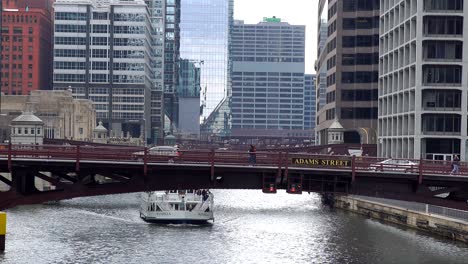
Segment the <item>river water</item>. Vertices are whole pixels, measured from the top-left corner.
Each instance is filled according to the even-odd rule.
[[[139,194],[130,194],[74,199],[51,205],[20,206],[7,211],[8,216],[6,253],[0,256],[0,263],[162,263],[343,263],[468,263],[468,245],[454,242],[411,230],[385,224],[349,213],[323,208],[317,195],[264,194],[260,191],[235,191],[215,190],[215,223],[210,226],[159,225],[145,223],[139,217]]]

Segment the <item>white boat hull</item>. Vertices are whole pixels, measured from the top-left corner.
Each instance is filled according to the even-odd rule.
[[[200,212],[178,211],[160,211],[158,212],[141,212],[140,216],[143,220],[147,222],[158,223],[184,223],[191,224],[189,223],[198,224],[206,223],[211,220],[214,220],[213,212]]]

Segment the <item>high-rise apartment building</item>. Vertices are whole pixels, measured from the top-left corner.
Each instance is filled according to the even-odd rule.
[[[153,31],[147,6],[143,0],[115,0],[111,1],[87,0],[78,1],[70,0],[59,0],[55,3],[54,36],[54,63],[53,86],[55,90],[66,90],[71,89],[76,98],[90,99],[94,102],[97,113],[97,119],[102,120],[112,136],[120,136],[129,134],[133,137],[149,137],[150,98],[154,80],[152,44]]]
[[[337,125],[343,127],[343,134],[342,143],[376,143],[376,137],[378,110],[378,76],[379,40],[379,0],[358,0],[354,1],[340,0],[319,0],[319,14],[318,21],[320,25],[325,18],[328,26],[327,39],[324,50],[319,55],[316,65],[316,69],[321,70],[326,65],[326,103],[317,113],[317,123],[316,128],[318,144],[328,144],[333,133],[329,134],[328,129]]]
[[[304,130],[313,130],[315,127],[315,121],[316,101],[316,87],[315,89],[316,81],[316,75],[310,74],[306,74],[304,77]]]
[[[51,89],[52,57],[52,6],[53,0],[40,0],[32,1],[20,0],[14,1],[2,0],[1,13],[1,30],[0,91],[6,94],[15,95],[28,95],[32,90],[47,89]]]
[[[468,26],[468,22],[465,18],[468,12],[464,7],[464,0],[412,0],[392,1],[382,0],[380,4],[380,53],[378,154],[385,157],[445,160],[451,160],[455,154],[461,156],[461,160],[466,160],[467,155],[468,89],[468,64],[465,58],[467,54],[468,42],[464,40]]]
[[[153,142],[161,142],[164,135],[163,131],[164,127],[164,119],[165,115],[164,110],[164,52],[165,47],[164,43],[165,39],[165,12],[166,14],[165,6],[166,0],[144,0],[148,7],[153,28],[153,37],[152,48],[154,57],[153,62],[153,67],[154,76],[153,85],[151,89],[150,112],[151,138]]]
[[[201,129],[206,140],[206,135],[228,136],[230,132],[230,123],[231,119],[230,106],[230,96],[231,92],[230,81],[230,63],[229,59],[230,41],[230,33],[233,21],[233,0],[207,0],[201,1],[181,0],[180,47],[180,59],[186,59],[200,65],[200,85],[202,90],[201,94],[202,114],[203,123]]]
[[[276,18],[264,18],[264,21],[257,24],[245,24],[241,21],[235,21],[232,36],[232,59],[233,63],[232,84],[232,126],[231,137],[242,139],[283,139],[301,137],[311,138],[311,131],[304,131],[304,112],[305,26],[299,25],[291,25]]]

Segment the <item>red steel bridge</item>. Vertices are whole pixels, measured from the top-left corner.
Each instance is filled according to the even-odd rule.
[[[249,153],[245,151],[183,150],[173,160],[166,156],[150,155],[147,148],[117,146],[55,145],[36,145],[0,145],[0,180],[7,191],[0,192],[0,210],[22,204],[32,204],[78,197],[156,190],[185,189],[260,189],[267,193],[274,193],[279,189],[285,189],[288,193],[299,194],[306,192],[343,195],[352,194],[420,202],[464,210],[468,210],[468,163],[461,163],[459,173],[451,176],[451,164],[443,161],[421,160],[413,160],[414,165],[384,165],[380,163],[384,158],[282,152],[256,152],[256,165],[249,164]],[[38,188],[36,178],[49,182],[52,187],[47,189]]]

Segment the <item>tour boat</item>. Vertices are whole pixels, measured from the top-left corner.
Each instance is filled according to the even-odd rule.
[[[207,190],[170,190],[172,191],[158,192],[146,192],[142,194],[142,201],[140,209],[140,216],[144,221],[153,223],[182,224],[207,224],[210,220],[214,222],[213,208],[214,204],[213,199],[213,194]]]

